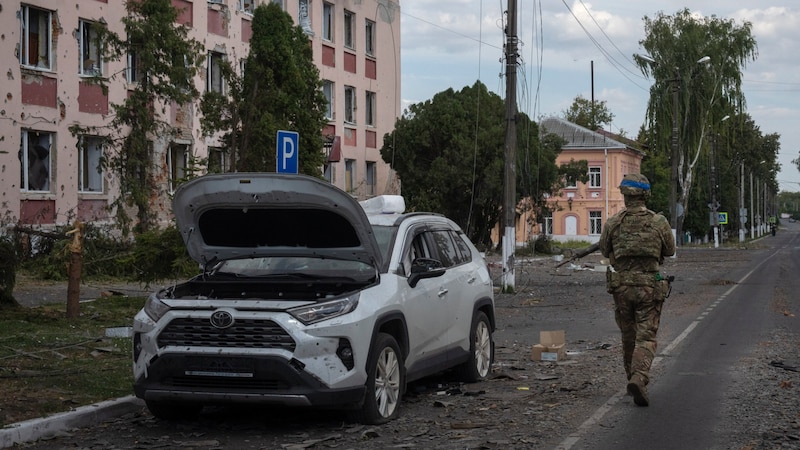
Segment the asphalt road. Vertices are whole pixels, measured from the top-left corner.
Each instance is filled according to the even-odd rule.
[[[735,281],[723,294],[706,306],[660,354],[657,363],[657,381],[650,389],[650,395],[658,400],[658,408],[612,408],[601,422],[606,425],[594,427],[586,433],[582,443],[573,448],[595,448],[704,449],[727,448],[719,444],[742,426],[742,422],[731,422],[727,413],[738,378],[746,375],[747,360],[760,360],[760,346],[771,340],[774,330],[783,330],[789,336],[800,337],[800,322],[797,317],[800,298],[800,239],[796,224],[791,224],[775,237],[769,236],[759,258],[750,260],[730,271],[728,279]],[[758,414],[767,418],[773,411],[765,410]],[[741,420],[761,420],[757,417],[740,417]],[[787,391],[785,395],[794,396],[797,403],[796,392]],[[800,448],[800,441],[793,446],[781,448]],[[792,345],[796,348],[800,343],[796,339]]]
[[[197,421],[174,423],[158,421],[141,408],[119,409],[126,413],[109,422],[93,414],[62,429],[46,422],[36,425],[53,438],[23,445],[31,449],[188,447],[195,448],[482,448],[631,449],[744,449],[800,448],[794,437],[800,435],[800,408],[796,391],[800,386],[797,374],[767,365],[780,355],[796,363],[800,358],[800,295],[800,224],[787,223],[775,237],[768,235],[751,243],[723,248],[679,248],[677,257],[664,263],[664,272],[678,276],[664,310],[659,337],[659,350],[650,387],[651,407],[637,408],[625,394],[618,333],[614,324],[611,297],[604,289],[603,260],[596,254],[557,270],[551,258],[519,259],[516,293],[497,295],[496,377],[487,382],[461,388],[476,395],[443,396],[439,378],[414,386],[403,402],[400,419],[378,428],[343,423],[338,413],[266,409],[209,409]],[[540,331],[566,329],[568,360],[557,363],[534,362],[528,357]],[[789,380],[788,389],[776,383]]]

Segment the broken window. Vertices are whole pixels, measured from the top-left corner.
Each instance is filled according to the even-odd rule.
[[[49,192],[51,181],[51,163],[52,157],[51,153],[53,137],[53,133],[30,130],[22,130],[21,141],[21,145],[19,155],[21,170],[21,190],[32,192]]]
[[[51,26],[52,16],[51,11],[41,9],[25,5],[22,5],[20,13],[21,15],[21,42],[20,63],[24,66],[33,68],[51,70],[52,36]]]

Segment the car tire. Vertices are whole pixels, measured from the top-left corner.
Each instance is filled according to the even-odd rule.
[[[478,311],[473,319],[469,338],[470,340],[469,359],[458,368],[459,378],[466,382],[475,382],[484,380],[490,375],[494,357],[494,345],[491,325],[488,318],[484,312]]]
[[[159,401],[146,401],[146,406],[153,416],[163,420],[171,420],[192,419],[197,417],[202,409],[204,405],[197,403],[171,402]]]
[[[379,333],[373,345],[368,359],[367,378],[364,401],[361,409],[354,414],[355,420],[364,424],[382,424],[390,421],[397,417],[401,399],[405,386],[405,372],[402,354],[395,338],[389,334]]]

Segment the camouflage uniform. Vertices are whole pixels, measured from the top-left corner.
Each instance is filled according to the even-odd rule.
[[[675,243],[670,226],[665,217],[646,208],[645,201],[651,192],[648,179],[641,174],[626,174],[619,187],[625,199],[625,208],[607,221],[602,230],[599,247],[603,255],[609,259],[614,271],[607,271],[607,291],[613,294],[615,305],[615,318],[621,332],[624,365],[628,381],[628,392],[632,394],[637,405],[648,406],[646,386],[649,382],[649,371],[657,348],[656,335],[658,330],[662,306],[669,289],[668,282],[662,279],[658,269],[664,258],[675,254]]]

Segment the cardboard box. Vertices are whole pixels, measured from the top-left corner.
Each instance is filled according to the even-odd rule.
[[[566,358],[565,335],[564,329],[556,331],[540,331],[540,342],[532,347],[531,359],[537,361],[561,361]]]

